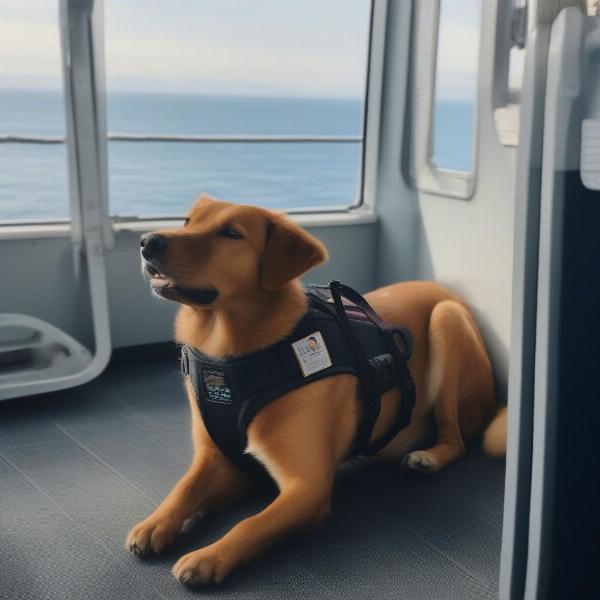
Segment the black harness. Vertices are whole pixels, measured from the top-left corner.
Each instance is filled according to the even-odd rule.
[[[232,462],[243,468],[250,468],[256,461],[245,453],[248,425],[259,410],[278,397],[314,381],[342,373],[355,375],[359,380],[363,408],[352,451],[354,455],[374,455],[391,441],[410,421],[415,401],[415,387],[407,363],[411,355],[413,342],[410,332],[404,328],[386,325],[362,296],[346,285],[334,281],[328,286],[310,286],[307,290],[309,309],[290,335],[266,349],[244,356],[218,360],[202,354],[190,346],[183,346],[181,360],[183,373],[190,376],[203,421],[212,440]],[[372,430],[380,411],[381,395],[397,386],[401,394],[401,403],[393,427],[381,438],[370,444]]]

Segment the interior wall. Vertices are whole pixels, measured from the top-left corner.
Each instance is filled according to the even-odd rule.
[[[89,347],[93,349],[93,333],[85,267],[78,277],[75,272],[70,240],[65,237],[32,239],[0,239],[0,313],[23,313],[41,318],[59,327]],[[173,321],[176,305],[153,297],[140,272],[139,234],[130,232],[116,233],[114,249],[106,251],[106,266],[109,296],[109,308],[113,348],[172,340]],[[351,225],[314,227],[308,229],[326,244],[330,253],[330,261],[307,275],[306,281],[316,283],[327,282],[331,279],[342,279],[363,292],[374,287],[375,282],[373,266],[375,260],[376,224],[355,224]]]
[[[494,70],[494,51],[497,21],[496,2],[484,3],[479,96],[479,121],[478,128],[476,190],[471,200],[461,200],[417,191],[404,176],[401,168],[405,143],[414,125],[410,113],[405,122],[404,114],[407,98],[411,20],[409,3],[390,2],[389,9],[387,39],[383,99],[378,196],[377,210],[380,218],[377,257],[377,285],[408,279],[435,279],[461,295],[470,304],[481,328],[495,367],[500,392],[504,393],[507,381],[510,340],[511,298],[513,253],[513,222],[515,190],[516,149],[502,146],[497,137],[493,114]]]

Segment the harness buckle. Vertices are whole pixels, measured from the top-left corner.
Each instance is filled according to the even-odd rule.
[[[189,357],[187,351],[187,350],[184,346],[182,349],[180,361],[182,375],[188,375],[190,374],[189,363]]]
[[[382,390],[395,380],[396,368],[394,357],[390,354],[382,354],[369,359],[370,372],[371,380],[369,384],[373,389]]]
[[[404,361],[409,360],[412,354],[414,342],[411,333],[405,328],[397,327],[391,330],[391,336],[394,344]]]

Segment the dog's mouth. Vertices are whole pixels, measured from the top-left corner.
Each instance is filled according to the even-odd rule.
[[[182,303],[206,306],[214,302],[218,295],[218,290],[211,288],[190,288],[183,286],[177,284],[174,278],[165,273],[154,265],[144,260],[144,274],[149,283],[154,294],[160,297]]]
[[[145,273],[150,284],[154,291],[157,291],[165,289],[174,289],[176,286],[174,279],[166,275],[150,264],[145,262]]]

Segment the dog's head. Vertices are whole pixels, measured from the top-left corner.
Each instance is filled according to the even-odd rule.
[[[231,298],[239,298],[260,292],[274,292],[290,281],[327,259],[327,253],[323,244],[284,216],[258,207],[239,205],[202,196],[193,206],[181,227],[145,234],[141,238],[142,270],[154,293],[163,298],[199,307],[212,307]]]

